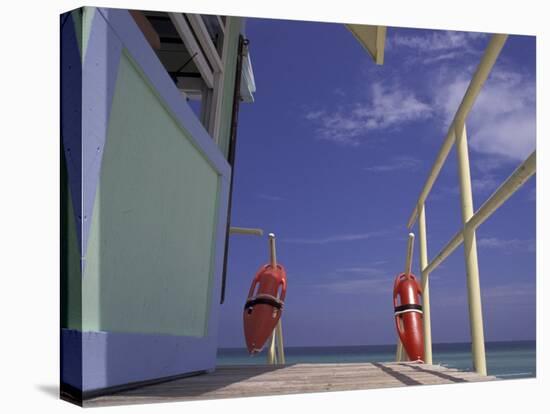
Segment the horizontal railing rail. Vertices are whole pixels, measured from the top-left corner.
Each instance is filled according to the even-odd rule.
[[[508,177],[508,178],[476,212],[464,225],[475,230],[487,219],[532,176],[536,173],[536,150]],[[433,259],[426,268],[426,273],[432,273],[455,249],[461,245],[464,239],[463,231],[459,231],[454,236],[440,252]]]
[[[474,368],[479,374],[486,375],[486,364],[478,262],[477,256],[476,229],[483,223],[531,177],[536,173],[536,150],[500,185],[478,210],[474,213],[466,128],[466,120],[506,41],[508,35],[494,34],[491,39],[476,70],[452,121],[441,148],[429,173],[413,211],[406,225],[410,230],[418,220],[421,279],[423,303],[424,351],[426,363],[432,364],[432,351],[429,286],[429,275],[462,244],[464,244],[471,335],[472,341],[472,357]],[[425,207],[426,201],[443,167],[454,144],[457,150],[462,218],[462,227],[432,260],[428,262]]]
[[[449,154],[455,140],[455,125],[464,123],[475,102],[475,101],[490,73],[507,39],[507,35],[499,34],[492,35],[492,37],[472,79],[450,126],[447,135],[424,185],[415,207],[407,223],[407,227],[410,228],[414,225],[418,217],[418,207],[423,205],[433,186]]]

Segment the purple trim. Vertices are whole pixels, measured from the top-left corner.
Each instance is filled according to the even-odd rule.
[[[61,338],[60,342],[61,354],[60,364],[61,372],[61,382],[69,385],[77,389],[82,390],[83,381],[82,360],[83,356],[82,349],[82,333],[76,330],[61,329]]]
[[[214,370],[216,363],[219,310],[218,297],[220,296],[227,214],[226,210],[229,193],[229,180],[220,176],[218,202],[217,224],[215,240],[210,301],[210,311],[208,321],[208,331],[206,337],[199,337],[106,332],[81,332],[76,330],[62,329],[62,362],[61,377],[63,382],[85,392],[141,381],[149,380],[200,371]]]
[[[100,178],[101,164],[108,128],[110,111],[116,83],[117,71],[121,52],[123,47],[136,62],[147,79],[178,121],[181,127],[188,131],[194,143],[217,172],[224,177],[228,177],[230,173],[230,166],[219,149],[183,97],[174,86],[173,82],[149,45],[127,10],[99,8],[94,15],[83,67],[82,118],[83,189],[82,218],[81,257],[85,260],[88,239],[96,191]]]
[[[81,249],[81,207],[82,176],[81,169],[82,162],[81,153],[81,146],[82,118],[81,114],[82,96],[82,74],[81,57],[72,16],[70,11],[62,16],[60,55],[60,65],[61,72],[60,81],[61,85],[60,92],[61,103],[60,108],[60,127],[63,150],[65,155],[67,175],[75,220],[79,247]]]
[[[94,16],[83,68],[82,123],[82,162],[83,209],[84,225],[82,229],[82,258],[85,254],[95,195],[100,178],[102,155],[108,129],[110,108],[114,92],[119,59],[123,48],[127,51],[182,128],[188,132],[191,140],[217,172],[219,176],[217,219],[213,249],[211,291],[209,302],[208,331],[205,337],[191,337],[104,332],[81,332],[62,329],[62,381],[83,391],[87,391],[192,372],[210,370],[215,367],[217,346],[219,305],[218,300],[220,295],[229,190],[229,183],[231,168],[216,145],[179,92],[129,14],[126,10],[98,9]],[[75,355],[81,355],[81,363],[74,362]]]
[[[117,37],[113,35],[107,23],[99,13],[95,12],[93,17],[88,44],[83,62],[82,85],[82,158],[83,192],[81,257],[85,259],[95,196],[100,177],[102,158],[108,131],[109,119],[122,48],[122,44]],[[85,262],[80,266],[84,269]]]
[[[152,335],[108,332],[82,332],[74,330],[62,329],[62,342],[64,346],[65,353],[64,357],[66,370],[62,370],[62,382],[70,385],[85,392],[141,381],[149,380],[188,373],[214,369],[216,361],[216,343],[211,341],[206,343],[201,338],[164,335]],[[82,375],[79,382],[77,377],[78,371],[73,364],[69,364],[69,359],[66,355],[77,355],[80,349],[82,353]]]
[[[209,304],[210,310],[208,325],[209,329],[208,335],[217,343],[217,339],[220,307],[219,300],[221,294],[224,260],[228,216],[227,212],[229,200],[230,182],[230,177],[221,176],[219,180],[217,221],[216,226],[216,232],[214,236],[215,242],[215,250],[212,267],[212,279],[211,284],[212,288],[210,300]]]

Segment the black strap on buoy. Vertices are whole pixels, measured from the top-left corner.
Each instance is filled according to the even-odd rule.
[[[403,313],[410,312],[414,312],[423,313],[423,310],[422,305],[416,304],[407,304],[403,305],[397,306],[394,309],[394,315],[397,315]]]
[[[258,296],[248,299],[244,307],[246,309],[251,308],[258,304],[266,304],[274,307],[278,309],[282,309],[283,305],[282,301],[270,295],[258,295]]]

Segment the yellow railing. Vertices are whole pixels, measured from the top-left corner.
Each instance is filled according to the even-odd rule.
[[[530,155],[474,214],[467,138],[465,122],[474,103],[493,67],[507,39],[507,35],[495,34],[491,39],[450,126],[446,137],[421,192],[407,225],[410,230],[418,219],[418,233],[423,304],[425,362],[432,364],[432,349],[430,311],[429,276],[460,244],[464,244],[468,297],[473,366],[475,371],[483,375],[487,375],[478,262],[475,230],[491,215],[536,172],[536,150]],[[425,203],[454,143],[456,145],[458,161],[458,170],[463,226],[431,262],[428,262],[425,209]]]
[[[275,365],[280,364],[285,365],[285,358],[283,338],[282,329],[282,322],[280,318],[277,325],[272,334],[270,341],[270,345],[268,350],[267,357],[268,364],[272,364]],[[273,269],[277,268],[277,257],[276,252],[275,237],[274,233],[269,233],[268,238],[269,236],[270,263]]]

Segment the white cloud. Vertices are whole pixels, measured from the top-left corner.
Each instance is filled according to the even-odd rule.
[[[282,201],[285,199],[282,197],[273,195],[265,194],[258,194],[257,197],[264,200],[271,201]]]
[[[320,118],[324,113],[324,112],[319,110],[317,111],[311,111],[305,114],[305,119],[310,120],[315,120]]]
[[[386,163],[367,167],[364,168],[364,170],[372,172],[380,173],[391,172],[401,170],[416,170],[422,163],[422,161],[416,158],[408,156],[395,156]]]
[[[426,64],[431,64],[446,60],[451,60],[457,58],[458,56],[462,56],[462,54],[457,51],[452,52],[445,53],[425,58],[423,61]]]
[[[359,105],[352,113],[361,119],[365,119],[372,129],[384,129],[396,125],[408,122],[431,117],[432,111],[430,105],[418,99],[412,91],[408,91],[403,88],[395,87],[390,91],[380,83],[376,83],[372,85],[372,93],[371,104],[365,106]]]
[[[509,157],[514,160],[523,161],[535,148],[535,138],[536,134],[535,115],[534,110],[523,110],[516,113],[505,116],[495,116],[492,123],[484,122],[475,130],[472,139],[472,147],[476,150],[484,153],[501,155]]]
[[[345,91],[341,88],[335,88],[333,92],[336,95],[340,97],[345,97],[346,95]]]
[[[530,282],[514,282],[493,286],[483,287],[481,290],[483,307],[489,307],[511,305],[516,305],[533,304],[536,299],[536,287],[534,283]],[[468,304],[467,292],[462,290],[458,292],[445,290],[440,292],[432,297],[432,304],[435,307],[464,306]]]
[[[321,112],[323,113],[315,118],[310,117],[305,119],[316,120],[317,127],[316,131],[320,138],[339,143],[353,145],[358,145],[357,136],[363,133],[369,129],[369,126],[353,115],[349,115],[341,112],[335,112],[331,113],[325,112]]]
[[[481,91],[466,122],[469,141],[472,149],[478,152],[498,157],[500,161],[506,160],[523,161],[535,148],[536,127],[535,106],[535,85],[534,80],[515,71],[496,67]],[[436,106],[442,109],[443,129],[447,130],[464,95],[470,80],[469,74],[459,73],[450,79],[440,78],[434,99]]]
[[[503,178],[498,178],[492,173],[490,174],[485,174],[479,177],[472,178],[472,192],[477,195],[484,195],[488,196],[494,192],[503,183]],[[458,181],[458,177],[456,177],[457,184],[453,186],[449,185],[436,185],[430,195],[430,200],[434,201],[438,201],[459,196],[460,192]],[[503,160],[499,159],[500,166]],[[484,198],[480,200],[486,200]]]
[[[469,140],[472,150],[491,156],[501,165],[506,161],[523,161],[535,148],[536,122],[535,113],[535,78],[510,67],[507,62],[500,59],[495,66],[479,95],[467,121]],[[443,120],[442,129],[446,132],[465,93],[471,78],[488,40],[488,34],[447,31],[430,31],[408,35],[406,30],[400,30],[388,39],[391,48],[407,48],[416,51],[418,56],[426,65],[427,74],[433,78],[432,86],[433,96],[428,102]],[[465,55],[475,55],[474,65],[466,68],[462,65],[441,65],[442,61],[461,57],[461,64]],[[483,180],[487,183],[490,178],[484,176]]]
[[[347,273],[369,277],[376,276],[381,276],[388,273],[385,270],[377,267],[348,267],[346,268],[340,268],[335,271],[338,273]]]
[[[371,130],[384,130],[415,121],[429,119],[432,115],[432,109],[429,104],[423,101],[411,91],[400,87],[395,87],[390,90],[380,83],[374,83],[371,89],[368,103],[357,102],[335,111],[316,110],[305,113],[305,119],[315,123],[317,132],[320,138],[344,144],[358,145],[361,137]]]
[[[481,33],[450,31],[427,31],[427,34],[411,35],[407,35],[398,32],[389,38],[390,48],[397,47],[405,47],[418,50],[424,52],[441,52],[456,49],[462,50],[470,45],[472,41],[485,37],[486,35]]]
[[[382,260],[373,262],[366,266],[343,267],[336,269],[330,277],[330,280],[315,284],[316,288],[323,290],[327,290],[333,293],[351,294],[356,293],[364,294],[373,293],[386,293],[391,291],[393,287],[394,276],[396,276],[379,265],[388,263]]]
[[[317,238],[291,238],[281,239],[282,242],[298,244],[325,244],[343,242],[347,242],[365,240],[369,239],[387,234],[387,231],[379,231],[377,232],[360,233],[346,234],[342,234],[323,237]]]
[[[498,186],[500,182],[492,175],[485,175],[485,176],[472,179],[472,188],[474,192],[481,193],[485,193],[489,191],[495,190]]]
[[[387,41],[388,53],[397,53],[408,48],[413,59],[424,60],[423,70],[425,74],[416,86],[406,83],[406,74],[384,75],[384,79],[392,79],[392,86],[379,80],[381,75],[369,75],[368,80],[372,85],[364,101],[351,102],[334,110],[319,108],[306,114],[305,118],[315,126],[317,137],[335,142],[354,146],[358,145],[374,132],[382,132],[403,127],[412,128],[415,121],[437,120],[444,135],[446,133],[462,99],[489,39],[487,34],[448,31],[409,31],[401,29],[394,31]],[[466,123],[471,150],[484,155],[496,165],[491,168],[496,169],[508,163],[522,161],[535,149],[536,134],[535,77],[512,66],[504,58],[499,59],[476,100]],[[489,188],[492,175],[479,178],[478,189]],[[402,65],[400,71],[405,71],[407,66]],[[420,96],[418,88],[425,92]]]
[[[488,287],[482,290],[482,300],[485,307],[499,307],[515,305],[516,306],[533,306],[536,302],[536,286],[534,282],[514,282],[512,283]]]
[[[426,31],[423,33],[407,35],[408,29],[401,29],[388,37],[386,49],[391,53],[395,49],[409,49],[417,53],[415,55],[406,57],[408,63],[416,63],[421,62],[426,65],[429,65],[443,61],[457,59],[463,59],[467,55],[479,55],[482,42],[487,35],[482,33],[447,31]]]
[[[393,277],[387,278],[367,279],[335,280],[330,282],[317,284],[316,286],[321,289],[328,290],[334,293],[351,294],[355,293],[360,294],[377,293],[388,293],[392,291],[393,287]]]
[[[489,174],[481,177],[472,178],[472,192],[475,194],[489,194],[493,191],[496,190],[501,183],[501,181],[497,180],[493,174]],[[457,176],[456,180],[457,182],[455,186],[447,185],[436,185],[429,196],[431,201],[437,201],[446,200],[450,198],[455,198],[459,196],[460,190]]]
[[[502,157],[496,156],[489,157],[477,158],[472,165],[480,173],[484,175],[492,175],[502,167],[503,161]]]
[[[478,238],[477,243],[478,247],[482,248],[495,249],[500,249],[508,251],[512,251],[516,252],[519,250],[525,250],[531,252],[535,252],[535,241],[531,239],[530,240],[510,239],[501,239],[494,237],[489,237],[485,238]]]
[[[506,299],[507,301],[514,300],[520,300],[526,297],[530,297],[534,302],[536,293],[536,288],[534,283],[511,283],[505,285],[495,286],[487,288],[482,291],[484,299],[495,300],[499,300]]]

